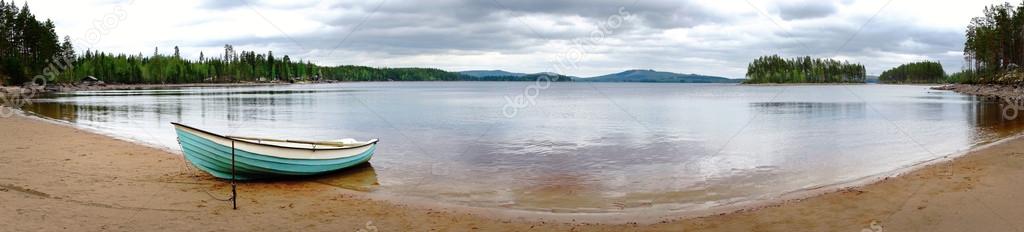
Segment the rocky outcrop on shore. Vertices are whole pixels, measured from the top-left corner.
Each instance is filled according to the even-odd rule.
[[[935,90],[948,90],[960,93],[974,95],[994,99],[1024,99],[1024,86],[1006,85],[980,85],[958,84],[952,84],[931,88]]]
[[[109,89],[114,86],[100,85],[84,85],[62,84],[55,84],[57,85],[37,86],[0,86],[0,97],[8,101],[12,99],[22,99],[33,98],[46,93],[80,91],[93,90],[102,90]],[[5,102],[0,102],[1,105]]]
[[[10,87],[0,86],[0,98],[6,99],[23,98],[30,98],[35,95],[40,93],[47,92],[46,88],[38,87]],[[1,105],[4,102],[0,102]]]
[[[32,98],[41,94],[47,93],[85,91],[114,90],[138,90],[161,89],[174,88],[197,87],[220,87],[243,86],[261,86],[284,85],[289,83],[267,82],[269,83],[204,83],[182,84],[114,84],[110,85],[104,84],[95,85],[77,84],[56,84],[44,86],[34,86],[30,87],[24,86],[0,86],[0,97],[7,99],[26,98]],[[332,82],[322,82],[325,83],[334,83]]]

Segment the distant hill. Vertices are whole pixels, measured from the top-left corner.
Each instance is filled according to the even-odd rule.
[[[730,79],[722,77],[693,74],[681,74],[668,72],[664,72],[652,70],[629,70],[623,72],[588,78],[577,78],[576,81],[603,82],[646,82],[669,83],[739,83],[743,81],[739,79]]]
[[[508,76],[482,76],[480,77],[463,74],[460,78],[461,81],[536,81],[545,78],[549,81],[558,82],[567,82],[572,81],[576,78],[574,77],[551,73],[539,73],[535,74],[525,74],[518,76],[506,75]]]
[[[879,76],[875,76],[870,75],[866,76],[866,83],[880,83]]]
[[[572,81],[576,78],[555,73],[539,73],[531,74],[510,72],[502,70],[473,70],[469,71],[457,72],[461,75],[460,80],[463,81],[535,81],[542,78],[546,78],[551,81],[558,82],[565,82]]]
[[[511,72],[502,70],[472,70],[459,72],[461,81],[534,81],[545,75],[549,80],[558,82],[563,81],[602,82],[638,82],[661,83],[739,83],[743,81],[742,79],[730,79],[722,77],[693,74],[682,74],[649,70],[630,70],[618,73],[588,78],[573,77],[554,73],[539,73],[531,74]]]
[[[462,71],[458,73],[462,74],[467,75],[475,77],[504,77],[508,76],[515,77],[525,76],[529,74],[519,73],[510,72],[502,70],[470,70],[468,71]]]

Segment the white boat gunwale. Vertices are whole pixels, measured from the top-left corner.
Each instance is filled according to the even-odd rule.
[[[325,146],[323,147],[306,148],[296,147],[283,146],[272,144],[254,142],[242,139],[235,138],[230,136],[226,136],[189,126],[179,123],[171,122],[172,125],[183,127],[188,129],[193,130],[213,136],[237,142],[240,142],[253,145],[264,146],[278,148],[301,150],[319,151],[338,150],[343,150],[360,148],[373,145],[379,142],[379,139],[373,139],[363,144],[354,146],[340,147],[323,145]]]

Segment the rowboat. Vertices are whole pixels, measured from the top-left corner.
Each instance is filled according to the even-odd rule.
[[[374,153],[378,140],[374,139],[366,142],[360,142],[353,139],[347,139],[327,141],[309,141],[273,139],[220,135],[177,123],[172,123],[175,128],[179,143],[186,159],[196,167],[218,178],[240,180],[262,179],[295,176],[307,176],[323,174],[359,165],[368,161]]]

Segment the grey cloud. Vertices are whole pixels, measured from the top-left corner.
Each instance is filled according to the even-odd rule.
[[[425,3],[418,3],[411,1],[399,1],[393,0],[388,2],[378,10],[384,14],[413,14],[452,19],[458,22],[479,22],[483,20],[502,20],[502,17],[530,15],[571,16],[577,16],[596,21],[602,21],[611,16],[624,12],[633,14],[641,18],[651,26],[659,28],[673,28],[690,27],[705,23],[729,21],[729,17],[718,14],[696,3],[685,1],[662,1],[649,0],[632,2],[628,1],[599,0],[591,1],[547,0],[526,0],[516,1],[500,0],[496,1],[476,0],[442,0]],[[334,3],[331,8],[349,10],[353,9],[368,11],[374,8],[378,1],[369,1],[349,2]]]
[[[874,48],[882,50],[898,52],[915,53],[938,49],[945,51],[958,49],[963,43],[963,34],[953,31],[946,31],[923,28],[914,28],[904,23],[893,21],[877,20],[860,30],[860,25],[852,26],[848,23],[824,23],[813,28],[797,28],[790,35],[810,46],[811,51],[800,51],[804,52],[837,52],[844,53],[860,51],[864,48]],[[918,48],[911,48],[900,46],[900,42],[912,40],[926,46]]]
[[[317,2],[290,1],[278,2],[272,2],[257,0],[202,0],[199,6],[200,8],[210,10],[230,10],[243,7],[271,7],[277,9],[300,9],[310,7],[316,5]]]
[[[200,7],[204,9],[217,10],[224,10],[247,6],[247,0],[204,0],[200,3]]]
[[[595,27],[622,10],[650,20],[637,20],[632,23],[649,23],[653,27],[675,27],[692,26],[715,18],[680,17],[679,11],[700,11],[699,7],[689,3],[674,3],[666,1],[639,2],[635,5],[613,1],[574,2],[570,1],[476,1],[443,0],[426,3],[392,0],[380,5],[381,1],[345,1],[332,3],[329,8],[340,13],[336,16],[320,19],[328,27],[323,30],[309,35],[291,35],[303,47],[325,49],[332,49],[350,32],[358,28],[343,44],[342,49],[351,50],[364,50],[397,54],[455,51],[477,51],[482,50],[514,53],[545,44],[551,40],[566,40],[588,36],[592,29],[571,26],[570,16],[582,17]],[[278,38],[241,38],[222,41],[210,41],[200,45],[208,46],[230,41],[256,43],[268,43],[287,40],[283,35]],[[550,28],[540,25],[533,25],[517,18],[525,16],[536,16],[554,20],[549,22],[557,26]],[[625,26],[618,29],[617,34],[636,26]],[[368,17],[364,25],[359,25]],[[702,15],[711,15],[703,11]]]
[[[862,24],[870,19],[866,16],[849,18],[844,21],[824,21],[811,26],[796,27],[788,32],[779,31],[773,36],[781,40],[773,43],[788,56],[802,56],[807,55],[821,57],[828,57],[838,55],[865,58],[857,61],[867,65],[870,73],[878,73],[899,64],[882,63],[877,58],[879,52],[925,56],[935,60],[940,60],[947,70],[960,69],[961,58],[944,56],[945,52],[962,50],[964,39],[962,32],[915,27],[907,22],[883,17],[877,18],[861,30]],[[905,41],[913,41],[917,46],[903,46]]]
[[[527,0],[523,1],[507,1],[500,3],[504,9],[524,13],[544,13],[560,15],[576,15],[601,20],[618,13],[620,9],[636,15],[655,28],[669,28],[692,27],[703,23],[718,22],[729,19],[727,17],[718,15],[714,12],[698,4],[688,1],[613,1],[609,0],[587,1],[574,1],[564,0],[556,1],[534,0]],[[486,7],[485,1],[476,1],[475,4],[481,7]]]
[[[826,17],[835,13],[838,11],[836,4],[831,1],[810,1],[808,2],[799,2],[783,3],[778,6],[780,17],[785,20],[791,20],[810,19]]]
[[[550,44],[587,36],[591,29],[570,26],[582,19],[591,25],[599,23],[623,9],[635,15],[635,20],[616,30],[613,36],[626,42],[621,46],[600,48],[610,60],[595,61],[582,66],[595,69],[622,68],[656,68],[734,77],[741,77],[747,62],[759,56],[774,53],[786,56],[804,56],[827,57],[839,55],[853,58],[867,65],[870,73],[877,73],[897,64],[875,58],[880,52],[919,55],[941,60],[948,70],[959,67],[958,58],[943,53],[962,50],[962,32],[915,27],[911,22],[889,19],[882,15],[858,33],[860,26],[870,18],[872,11],[836,20],[819,19],[835,14],[842,3],[829,1],[776,6],[779,16],[786,20],[807,20],[814,23],[794,23],[789,31],[777,28],[768,34],[733,34],[721,33],[690,34],[699,44],[676,43],[657,37],[667,29],[688,28],[708,24],[729,27],[740,21],[761,20],[761,15],[754,13],[726,14],[714,11],[694,1],[637,1],[635,5],[630,1],[499,0],[495,1],[443,0],[420,3],[411,1],[387,0],[382,6],[380,0],[364,1],[340,1],[326,4],[333,14],[320,15],[315,20],[323,24],[322,30],[305,33],[258,38],[249,37],[199,42],[198,47],[217,47],[227,43],[242,47],[263,47],[270,45],[288,50],[274,51],[278,54],[307,55],[306,59],[339,61],[339,57],[316,57],[331,54],[372,54],[374,59],[401,59],[408,56],[440,54],[476,54],[494,52],[505,54],[530,54],[540,52]],[[549,20],[541,25],[532,25],[521,17]],[[539,64],[515,64],[520,66],[547,67]],[[695,64],[692,60],[701,60],[711,63]],[[344,37],[357,28],[348,39],[341,43]],[[538,63],[550,62],[542,57],[538,57]],[[913,41],[913,46],[904,46],[904,41]],[[254,5],[257,9],[272,6]],[[359,24],[371,15],[364,25]],[[508,67],[480,67],[504,69]]]

